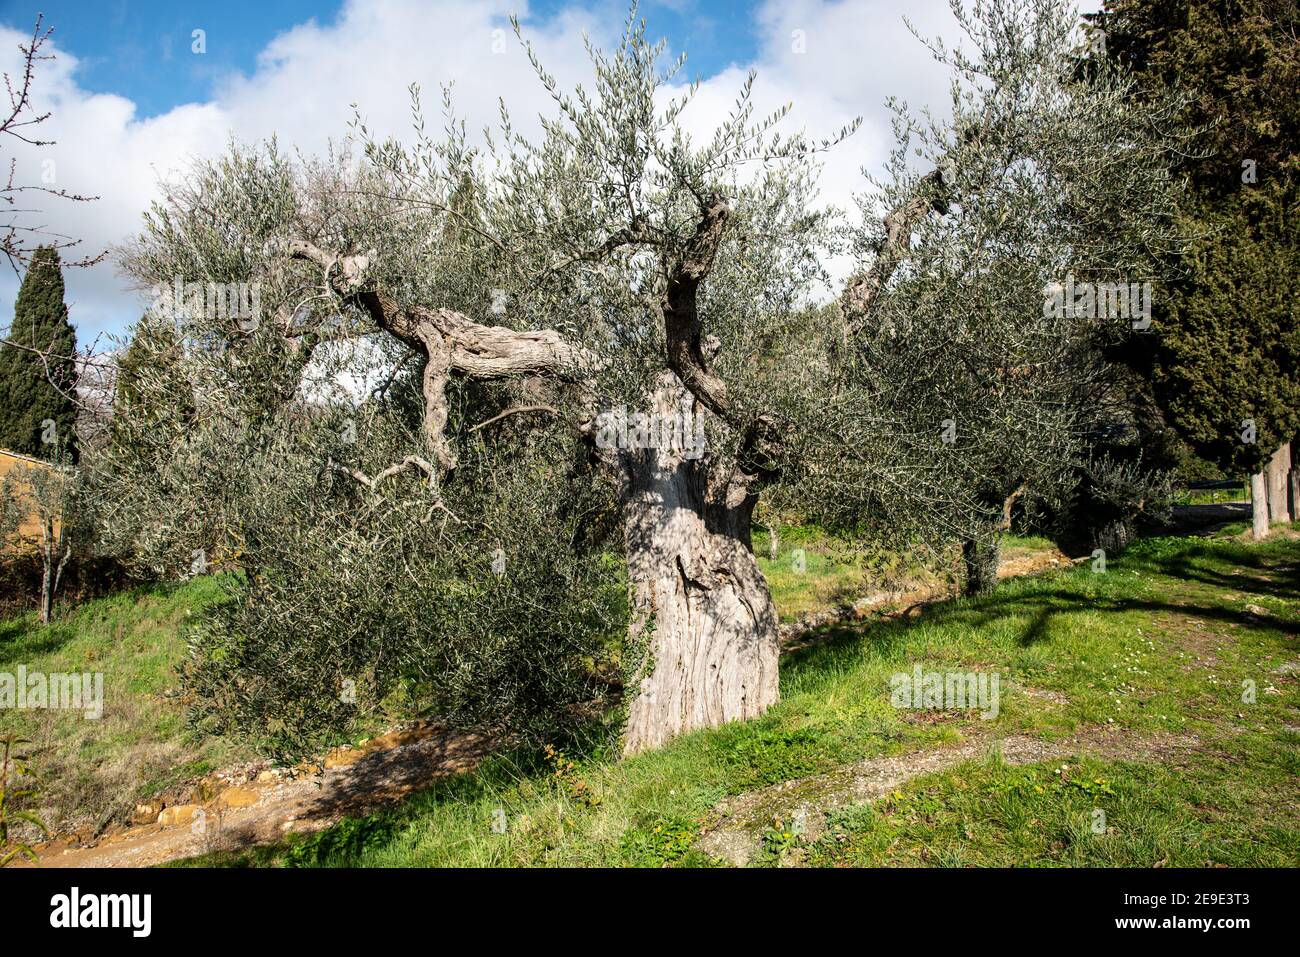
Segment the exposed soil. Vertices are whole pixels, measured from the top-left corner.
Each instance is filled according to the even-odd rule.
[[[205,803],[173,804],[160,808],[154,823],[112,830],[93,842],[83,843],[76,837],[63,838],[36,847],[41,867],[131,867],[150,866],[207,852],[275,842],[288,834],[321,830],[350,815],[357,815],[399,800],[423,788],[439,778],[471,770],[496,742],[482,735],[450,732],[434,724],[415,724],[372,740],[361,748],[337,749],[324,756],[323,766],[261,772],[252,780],[226,786]]]
[[[1222,503],[1174,506],[1172,510],[1172,528],[1168,529],[1168,534],[1204,537],[1213,534],[1227,525],[1239,522],[1251,522],[1252,508],[1250,501],[1223,502]]]

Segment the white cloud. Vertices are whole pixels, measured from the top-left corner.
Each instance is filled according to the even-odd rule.
[[[421,2],[417,0],[350,0],[334,25],[302,24],[270,41],[251,75],[225,77],[209,102],[183,105],[157,117],[139,118],[131,101],[82,89],[76,82],[76,58],[52,44],[58,59],[42,64],[35,86],[35,107],[54,114],[41,128],[41,137],[58,141],[52,148],[20,148],[16,182],[39,183],[44,160],[54,159],[58,187],[102,197],[93,204],[74,204],[46,199],[41,219],[51,231],[82,237],[85,249],[98,251],[133,234],[156,192],[159,178],[188,165],[195,158],[220,154],[231,136],[249,142],[277,134],[282,142],[313,153],[345,135],[355,102],[373,129],[400,134],[410,128],[409,83],[423,86],[426,111],[439,109],[439,84],[453,82],[457,107],[473,128],[495,121],[498,96],[505,95],[524,128],[548,101],[507,22],[508,11],[521,5],[506,0]],[[138,317],[144,303],[108,263],[86,270],[67,270],[68,304],[83,343],[104,330],[117,331]],[[565,82],[573,82],[586,64],[581,30],[606,43],[618,25],[573,9],[532,28],[521,16],[545,64]],[[28,35],[0,26],[0,68],[13,75],[21,63],[16,48]],[[10,316],[17,283],[12,274],[0,277],[0,316]]]
[[[760,12],[761,47],[756,62],[731,68],[704,82],[690,120],[704,128],[731,107],[737,90],[751,67],[757,70],[754,92],[756,114],[765,115],[788,103],[794,108],[785,122],[815,141],[831,136],[860,116],[863,121],[860,130],[821,157],[821,201],[852,213],[854,195],[867,187],[862,171],[880,172],[893,146],[891,115],[884,105],[891,95],[918,109],[924,104],[945,115],[949,98],[947,73],[906,26],[903,10],[892,0],[843,0],[831,4],[814,0],[768,1]],[[945,1],[929,0],[909,5],[906,16],[922,37],[952,36],[955,25]],[[830,264],[832,273],[842,279],[853,265],[846,256]]]
[[[58,141],[52,148],[19,148],[18,182],[39,182],[43,160],[55,160],[59,187],[102,196],[94,204],[45,203],[44,221],[52,230],[84,237],[86,249],[100,249],[134,233],[161,177],[199,157],[218,154],[231,136],[246,142],[277,134],[283,142],[313,153],[345,135],[355,102],[372,130],[400,135],[409,128],[408,85],[415,80],[423,86],[426,110],[437,110],[439,84],[454,82],[456,107],[473,129],[495,122],[498,96],[503,96],[521,126],[530,125],[549,102],[511,33],[506,17],[515,8],[547,68],[566,86],[588,74],[582,30],[604,45],[615,39],[623,21],[618,5],[601,5],[599,14],[574,5],[539,23],[509,0],[349,0],[335,24],[304,23],[271,40],[252,74],[222,78],[209,102],[183,105],[157,117],[140,118],[129,99],[82,90],[77,81],[75,57],[55,47],[58,59],[43,64],[36,81],[36,107],[54,112],[41,135]],[[730,107],[750,65],[760,71],[755,95],[761,110],[792,100],[796,109],[789,122],[817,137],[831,134],[857,115],[865,116],[864,129],[826,157],[822,196],[845,207],[861,184],[860,168],[879,168],[892,142],[883,100],[891,94],[919,105],[944,106],[947,78],[907,30],[893,0],[843,0],[835,2],[769,0],[759,12],[760,52],[755,63],[731,67],[704,82],[689,121],[705,130]],[[109,263],[87,270],[68,271],[69,305],[82,342],[136,319],[143,304]],[[944,0],[910,3],[907,13],[923,35],[952,35],[953,25]],[[0,26],[0,69],[14,73],[23,33]],[[0,275],[0,316],[10,316],[17,280]],[[796,50],[794,31],[802,31],[803,53]]]

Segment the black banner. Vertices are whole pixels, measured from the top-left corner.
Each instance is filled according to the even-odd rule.
[[[444,870],[81,870],[12,868],[0,871],[0,909],[6,941],[109,938],[128,948],[197,943],[214,936],[235,947],[239,941],[332,946],[369,943],[436,923],[463,935],[511,929],[543,938],[585,940],[594,931],[633,936],[645,920],[681,922],[694,938],[708,937],[711,924],[728,949],[750,937],[762,943],[776,922],[815,938],[821,930],[842,936],[847,922],[866,940],[912,939],[986,947],[1013,930],[1044,943],[1109,938],[1187,940],[1194,935],[1226,946],[1260,930],[1278,934],[1291,925],[1294,871],[1243,870],[741,870],[550,871]]]

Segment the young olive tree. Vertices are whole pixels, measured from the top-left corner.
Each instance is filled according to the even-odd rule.
[[[877,421],[893,422],[895,455],[913,469],[922,511],[912,517],[929,539],[961,541],[968,592],[982,591],[995,581],[1000,536],[1010,528],[1013,506],[1028,493],[1047,498],[1075,486],[1095,444],[1125,417],[1124,395],[1106,351],[1120,349],[1150,325],[1150,299],[1166,256],[1178,246],[1168,154],[1179,142],[1172,106],[1132,106],[1130,79],[1104,64],[1083,70],[1076,14],[1064,0],[988,0],[969,12],[953,0],[964,43],[954,49],[927,44],[952,71],[951,119],[916,118],[896,106],[897,147],[884,179],[861,201],[867,224],[857,237],[866,265],[849,281],[841,301],[846,323],[845,378],[872,392]],[[865,446],[879,441],[879,426],[862,431],[860,418],[849,462],[870,458]]]
[[[77,470],[65,461],[52,463],[19,461],[0,481],[0,544],[16,553],[35,552],[40,561],[41,579],[38,619],[42,625],[49,625],[65,570],[75,551],[83,554],[89,551],[94,539],[93,520],[87,510],[87,500]]]

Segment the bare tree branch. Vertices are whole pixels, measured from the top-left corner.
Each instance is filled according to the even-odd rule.
[[[510,408],[471,427],[470,432],[476,431],[507,417],[512,415],[533,412],[544,412],[554,415],[560,414],[558,410],[548,405],[524,405]]]
[[[31,185],[15,185],[17,158],[11,158],[7,178],[0,190],[0,200],[8,206],[8,221],[0,225],[0,253],[4,253],[16,275],[20,273],[19,264],[29,262],[34,249],[21,236],[25,233],[39,236],[58,250],[78,246],[81,241],[48,230],[44,227],[20,224],[14,217],[19,214],[39,212],[32,209],[15,208],[18,193],[37,192],[76,202],[90,202],[99,197],[72,193],[62,188]],[[2,76],[9,101],[9,114],[0,119],[0,132],[28,146],[40,147],[54,145],[54,141],[34,138],[24,131],[29,127],[39,126],[51,117],[51,112],[34,113],[31,101],[31,91],[38,62],[55,59],[53,55],[40,52],[53,33],[53,28],[43,28],[43,14],[38,14],[31,39],[18,47],[23,56],[22,75],[16,85],[8,73]],[[106,252],[63,263],[72,266],[87,266],[103,261]]]
[[[878,294],[911,247],[911,234],[917,223],[930,211],[946,211],[946,188],[940,170],[933,170],[921,178],[913,195],[907,202],[889,212],[883,220],[885,234],[869,267],[865,270],[850,277],[841,296],[841,308],[847,320],[848,336],[856,335],[869,319]]]

